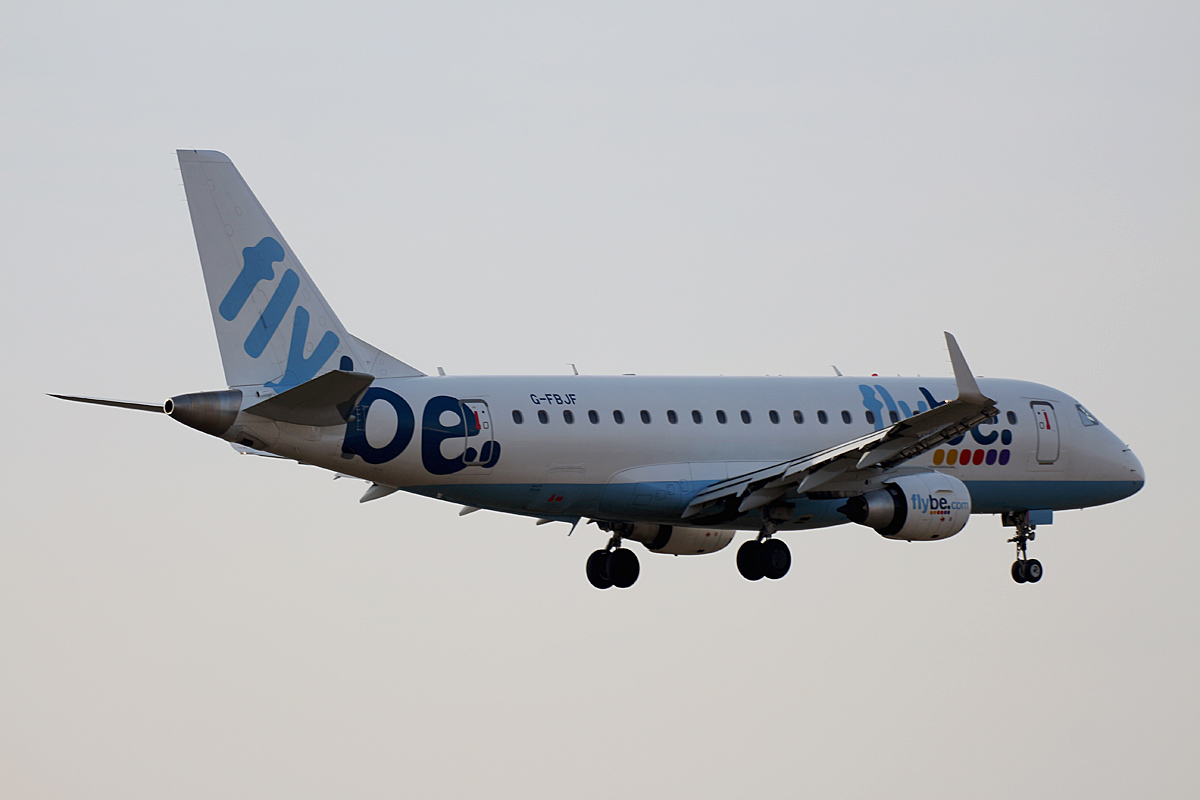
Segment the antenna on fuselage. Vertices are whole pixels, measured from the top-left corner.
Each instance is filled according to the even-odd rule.
[[[842,372],[840,371],[836,365],[830,365],[833,370],[838,377],[844,377]]]

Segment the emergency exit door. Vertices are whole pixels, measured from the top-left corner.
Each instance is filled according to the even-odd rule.
[[[466,446],[464,454],[464,464],[468,466],[491,466],[493,462],[493,450],[495,446],[493,439],[493,429],[487,404],[482,400],[465,400],[461,404],[466,436],[465,435]]]

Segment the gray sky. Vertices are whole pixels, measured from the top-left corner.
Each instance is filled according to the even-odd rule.
[[[1199,11],[1185,3],[830,4],[826,10],[787,3],[425,4],[10,3],[0,26],[2,314],[7,433],[0,552],[0,796],[15,799],[633,796],[1010,797],[1188,797],[1200,782],[1196,531],[1190,421],[1194,417],[1200,113]],[[1006,530],[986,516],[946,543],[892,543],[856,525],[788,537],[797,561],[786,580],[759,586],[737,576],[733,548],[708,558],[644,557],[635,589],[600,593],[585,582],[583,561],[604,537],[485,512],[459,519],[456,507],[401,494],[359,506],[363,485],[292,464],[235,456],[227,445],[159,417],[51,401],[46,390],[145,400],[222,386],[222,374],[174,154],[177,146],[222,150],[233,158],[345,323],[358,335],[428,372],[583,373],[738,374],[950,374],[940,331],[954,331],[976,373],[1048,382],[1077,396],[1132,445],[1149,473],[1145,491],[1115,506],[1060,514],[1033,546],[1047,573],[1036,587],[1014,585]]]

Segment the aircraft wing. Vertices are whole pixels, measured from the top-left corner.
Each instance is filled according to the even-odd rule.
[[[769,504],[793,489],[800,494],[815,490],[834,479],[870,469],[885,470],[894,467],[970,430],[999,413],[993,400],[983,395],[970,371],[954,337],[947,331],[946,336],[958,390],[958,397],[886,428],[823,450],[782,462],[711,485],[697,494],[683,512],[684,519],[727,510],[736,499],[738,514]]]

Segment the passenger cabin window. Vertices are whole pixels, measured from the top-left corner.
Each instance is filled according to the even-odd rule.
[[[865,417],[868,424],[875,425],[876,419],[874,412],[868,409],[865,413]]]
[[[640,415],[641,421],[645,424],[649,424],[651,421],[651,417],[650,413],[646,410],[641,410]]]
[[[803,424],[804,420],[804,417],[802,412],[798,410],[793,410],[793,418],[796,424]]]
[[[1017,416],[1014,411],[1009,410],[1006,415],[1007,420],[1010,425],[1014,425],[1017,424]]]
[[[817,415],[818,421],[822,424],[827,424],[828,420],[828,416],[824,410],[818,410]]]
[[[563,417],[564,421],[568,424],[573,424],[575,420],[573,412],[570,410],[563,410]]]
[[[770,421],[774,424],[779,424],[780,420],[779,413],[775,410],[769,410],[769,417]]]
[[[589,410],[588,415],[589,421],[593,424],[599,424],[599,417],[598,413],[594,410]]]
[[[514,423],[519,424],[523,424],[523,415],[521,411],[517,410],[512,410],[512,416]]]
[[[841,418],[845,424],[851,424],[852,420],[851,414],[846,410],[841,411]]]
[[[691,416],[695,424],[701,424],[703,420],[702,414],[698,410],[694,410],[691,412]]]
[[[893,410],[889,410],[889,415],[890,421],[894,424],[899,422],[899,416],[897,411]]]
[[[716,420],[721,424],[726,424],[727,420],[726,414],[723,410],[716,411]]]
[[[539,421],[543,424],[547,424],[549,420],[548,419],[548,413],[544,410],[538,410],[538,417]]]
[[[613,410],[613,417],[614,421],[618,424],[624,424],[624,416],[622,411],[618,410]]]
[[[751,417],[750,413],[746,410],[742,410],[740,413],[741,419],[744,424],[751,424]]]
[[[667,416],[668,422],[672,424],[677,424],[678,420],[677,413],[673,410],[667,410]]]

